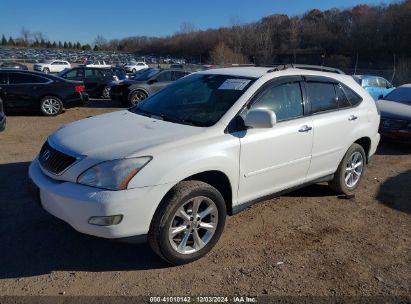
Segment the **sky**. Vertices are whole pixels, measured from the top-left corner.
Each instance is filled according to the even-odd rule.
[[[42,32],[50,41],[69,41],[93,44],[97,35],[101,35],[107,39],[120,38],[143,35],[150,36],[167,36],[179,31],[182,23],[192,23],[196,29],[206,29],[232,25],[234,21],[244,23],[255,22],[266,16],[274,14],[287,14],[291,16],[300,15],[311,9],[316,8],[323,10],[331,8],[347,8],[360,4],[380,4],[382,0],[287,0],[158,0],[151,1],[131,0],[119,0],[115,1],[99,0],[25,0],[0,0],[0,35],[19,37],[23,27],[32,32]],[[385,0],[389,4],[391,0]]]

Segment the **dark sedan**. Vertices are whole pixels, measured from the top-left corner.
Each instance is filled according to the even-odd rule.
[[[189,74],[189,72],[178,70],[173,70],[149,69],[133,80],[128,80],[118,83],[112,85],[110,92],[110,97],[114,100],[120,101],[124,106],[132,106],[136,104],[151,95],[157,92],[176,80]]]
[[[5,114],[3,110],[3,102],[1,98],[0,99],[0,132],[4,130],[6,125],[6,118]]]
[[[50,116],[55,116],[59,114],[66,108],[84,105],[88,100],[88,96],[84,91],[84,86],[82,82],[69,81],[59,77],[48,74],[37,72],[14,70],[0,70],[0,97],[3,101],[4,108],[6,112],[12,111],[33,110],[40,110],[43,115]]]
[[[13,69],[24,70],[28,70],[28,67],[25,65],[21,64],[17,62],[2,62],[4,63],[0,63],[0,69]]]
[[[379,109],[381,116],[381,120],[379,132],[384,138],[402,142],[411,143],[411,84],[407,85],[404,85],[397,88],[390,93],[381,100],[377,101],[377,106]]]
[[[110,98],[109,92],[110,88],[109,84],[114,81],[118,80],[117,76],[115,76],[114,71],[109,68],[78,67],[77,68],[69,69],[64,70],[57,75],[68,80],[78,81],[82,81],[85,86],[85,90],[90,97],[101,98]]]

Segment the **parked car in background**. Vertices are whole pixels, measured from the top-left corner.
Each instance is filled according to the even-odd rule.
[[[0,97],[0,131],[3,131],[5,129],[6,125],[6,116],[4,112],[3,103],[2,99]]]
[[[49,74],[28,71],[24,71],[9,69],[11,70],[0,70],[0,97],[3,101],[3,105],[6,112],[11,111],[34,110],[39,110],[43,115],[50,116],[54,116],[62,113],[63,109],[83,105],[88,101],[88,96],[84,91],[84,86],[82,82],[71,81]]]
[[[134,73],[142,69],[149,68],[149,66],[144,62],[137,62],[133,63],[128,63],[124,66],[125,70],[129,73]]]
[[[381,135],[385,138],[403,142],[411,143],[411,84],[406,84],[395,89],[381,100],[377,101],[377,106],[379,109],[381,117],[380,130]]]
[[[79,232],[111,239],[126,238],[148,242],[155,253],[171,264],[185,264],[201,258],[215,246],[223,231],[227,214],[235,214],[266,197],[309,184],[328,182],[337,193],[349,194],[356,190],[360,184],[366,165],[376,150],[380,137],[378,133],[379,117],[375,102],[350,76],[295,68],[240,67],[205,71],[184,77],[130,109],[89,118],[69,124],[49,136],[39,154],[30,165],[29,176],[44,209],[53,215],[67,222]],[[63,166],[55,165],[65,161]]]
[[[364,75],[353,75],[354,79],[372,96],[375,101],[381,99],[393,90],[396,88],[389,82],[389,81],[384,78],[376,76]]]
[[[94,61],[89,63],[88,63],[84,66],[88,67],[101,68],[111,68],[111,65],[106,63],[105,61]]]
[[[58,76],[68,80],[80,81],[84,83],[85,90],[90,97],[101,98],[110,98],[110,83],[119,79],[115,76],[113,70],[110,68],[76,67],[76,68],[65,70],[58,74]]]
[[[189,74],[189,72],[178,70],[172,70],[150,69],[133,80],[127,80],[117,84],[113,84],[110,90],[110,96],[113,100],[117,100],[126,106],[132,106],[141,101],[172,83],[172,82],[181,78]]]
[[[33,65],[33,70],[38,71],[46,73],[58,73],[64,70],[72,67],[68,61],[60,60],[50,60],[43,63],[37,63]]]
[[[128,77],[127,73],[124,68],[118,67],[112,67],[111,69],[113,72],[116,77],[117,75],[118,80],[124,80],[128,79]]]
[[[128,74],[128,79],[135,80],[133,79],[137,79],[141,75],[146,72],[146,71],[156,69],[154,68],[147,68],[139,70],[138,71],[132,74]],[[157,68],[156,70],[158,70]]]
[[[0,63],[0,69],[13,69],[28,70],[28,67],[25,65],[19,63],[17,62],[8,61]]]
[[[169,68],[172,69],[184,69],[184,65],[182,64],[171,64]]]

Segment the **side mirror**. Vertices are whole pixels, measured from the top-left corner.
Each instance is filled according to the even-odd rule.
[[[147,83],[150,85],[154,83],[158,82],[158,80],[154,78],[155,79],[150,79]]]
[[[250,110],[246,115],[244,119],[244,123],[246,127],[253,128],[272,128],[276,123],[276,115],[273,111],[265,109],[253,109],[255,110]]]

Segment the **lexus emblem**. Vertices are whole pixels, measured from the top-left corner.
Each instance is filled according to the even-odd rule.
[[[51,154],[50,150],[46,150],[42,153],[42,157],[41,155],[43,161],[46,161],[50,158]]]

